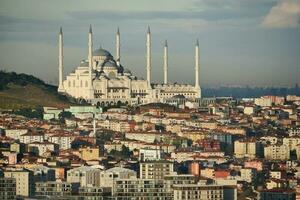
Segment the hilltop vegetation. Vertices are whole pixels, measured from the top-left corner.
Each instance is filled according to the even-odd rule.
[[[72,99],[58,93],[57,92],[57,87],[52,85],[47,84],[43,81],[31,75],[23,74],[18,74],[14,72],[10,72],[0,71],[0,108],[4,109],[8,109],[17,110],[26,108],[37,109],[43,106],[51,106],[61,108],[67,107],[71,104],[76,102]]]

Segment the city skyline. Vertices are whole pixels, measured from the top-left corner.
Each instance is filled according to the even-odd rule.
[[[87,36],[89,23],[93,25],[94,33],[94,50],[100,46],[109,51],[115,56],[115,32],[119,26],[122,35],[121,40],[122,64],[140,77],[146,78],[145,68],[146,64],[146,33],[147,25],[151,26],[153,36],[152,43],[152,70],[152,76],[155,82],[163,83],[163,53],[164,41],[168,39],[169,53],[169,78],[171,82],[193,83],[194,53],[194,42],[199,39],[200,46],[200,81],[202,86],[234,85],[277,86],[293,86],[299,82],[297,76],[300,72],[299,63],[300,59],[298,55],[300,48],[298,36],[300,31],[299,27],[300,5],[299,0],[269,1],[243,1],[227,0],[223,3],[217,0],[210,1],[202,0],[200,1],[180,1],[175,5],[168,1],[158,4],[154,2],[132,1],[125,5],[120,1],[115,1],[102,5],[101,1],[78,2],[71,5],[66,1],[56,1],[46,2],[32,1],[28,3],[13,1],[5,1],[1,3],[0,18],[1,22],[0,29],[0,68],[9,71],[23,72],[35,75],[47,81],[58,82],[57,62],[57,32],[60,26],[63,26],[65,35],[65,74],[69,73],[79,64],[79,60],[87,59]],[[16,59],[10,58],[11,53],[15,55]]]

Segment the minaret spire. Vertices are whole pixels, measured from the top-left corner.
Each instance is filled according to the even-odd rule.
[[[88,83],[89,91],[90,91],[89,93],[89,97],[91,100],[94,96],[92,77],[93,63],[93,53],[92,51],[93,47],[92,30],[92,26],[90,25],[88,37],[88,52],[89,68],[89,85]]]
[[[197,38],[195,49],[195,87],[198,88],[199,88],[199,42]]]
[[[119,27],[117,28],[116,39],[116,57],[117,65],[120,66],[120,34]]]
[[[198,95],[197,95],[199,99],[201,96],[201,94],[199,80],[199,69],[200,65],[199,60],[199,42],[197,38],[195,49],[195,88]]]
[[[167,84],[168,82],[168,47],[167,40],[165,40],[164,51],[164,84]]]
[[[63,75],[64,71],[63,66],[63,34],[62,27],[60,27],[59,36],[59,83],[58,92],[64,92],[63,79]]]
[[[147,68],[146,66],[147,72],[147,84],[150,89],[151,85],[151,37],[150,28],[148,25],[147,36],[147,43],[146,41],[147,53],[146,57],[147,63]]]

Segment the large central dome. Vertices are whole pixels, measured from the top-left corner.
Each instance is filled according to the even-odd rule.
[[[98,48],[100,49],[96,49],[93,53],[93,56],[110,57],[112,57],[112,56],[109,51],[105,50],[106,49]]]

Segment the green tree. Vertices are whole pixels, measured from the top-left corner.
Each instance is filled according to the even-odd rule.
[[[71,119],[73,116],[71,112],[67,111],[64,111],[58,114],[60,115],[58,116],[60,121],[63,123],[65,122],[65,119]]]
[[[132,154],[132,153],[129,149],[129,148],[124,145],[123,144],[122,149],[121,151],[113,150],[111,150],[109,154],[110,155],[116,158],[123,159],[130,158]]]

